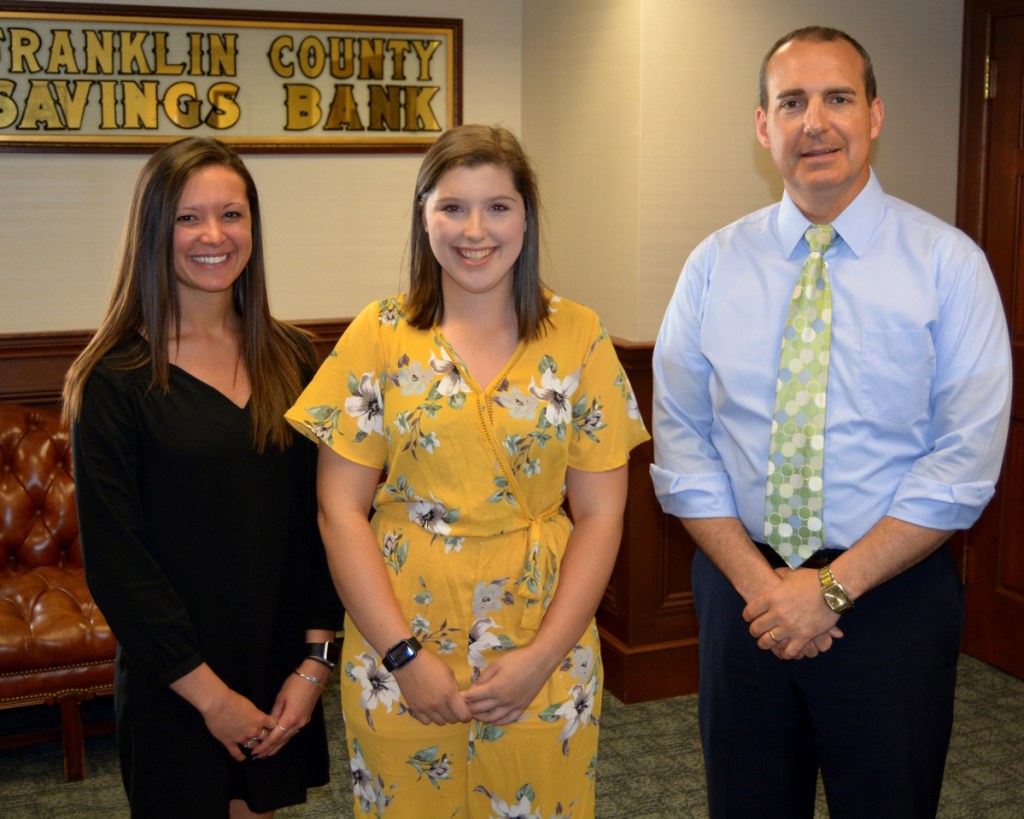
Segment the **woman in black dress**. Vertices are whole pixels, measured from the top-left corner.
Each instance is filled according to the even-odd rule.
[[[239,817],[271,815],[278,807],[306,801],[306,789],[328,781],[328,750],[320,696],[336,656],[335,636],[341,610],[327,570],[315,518],[315,449],[292,432],[282,416],[314,369],[312,350],[302,333],[271,318],[267,300],[259,204],[253,179],[238,156],[217,140],[188,138],[164,147],[148,161],[136,183],[118,278],[106,318],[66,378],[64,411],[73,428],[74,464],[80,528],[89,587],[119,641],[115,702],[123,780],[134,817]]]

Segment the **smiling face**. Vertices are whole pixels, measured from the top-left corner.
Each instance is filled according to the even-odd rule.
[[[512,299],[513,269],[522,249],[527,222],[525,205],[508,169],[491,164],[475,166],[459,166],[443,174],[423,203],[423,223],[429,238],[431,249],[442,270],[442,288],[446,300],[463,295],[495,294]]]
[[[236,172],[222,165],[206,165],[197,170],[186,182],[176,207],[173,243],[174,268],[180,295],[184,297],[189,293],[228,293],[248,262],[252,249],[252,224],[245,182]]]
[[[863,61],[853,46],[843,40],[824,42],[793,40],[782,47],[771,57],[766,70],[767,108],[758,108],[756,115],[757,138],[770,152],[793,202],[814,223],[829,223],[847,207],[866,185],[870,177],[870,145],[880,132],[884,111],[881,99],[868,100],[865,89]]]

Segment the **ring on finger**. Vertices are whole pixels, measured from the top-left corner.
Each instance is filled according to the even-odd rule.
[[[283,732],[287,734],[288,733],[288,729],[284,728],[283,726],[279,724],[275,724],[275,726],[274,727]]]
[[[776,643],[782,642],[779,638],[775,636],[773,629],[769,629],[767,633],[770,638],[771,639]]]

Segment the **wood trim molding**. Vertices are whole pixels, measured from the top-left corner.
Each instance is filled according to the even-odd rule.
[[[84,348],[93,335],[93,330],[74,330],[11,334],[0,334],[0,401],[11,402],[59,410],[64,376],[67,369]],[[326,320],[308,320],[291,322],[311,333],[314,348],[321,359],[327,354],[350,323],[350,319],[330,319]]]
[[[653,459],[653,444],[648,441],[633,452],[628,466],[630,483],[622,545],[614,572],[598,613],[608,691],[626,703],[696,692],[697,681],[697,624],[690,586],[690,565],[695,547],[677,519],[664,515],[655,497],[648,472]],[[60,410],[61,390],[66,369],[89,341],[93,331],[60,331],[29,334],[0,334],[0,400]],[[653,343],[613,339],[619,358],[631,382],[645,423],[651,429]],[[293,322],[311,334],[313,346],[321,360],[328,354],[351,321],[347,319],[324,319]]]
[[[92,331],[67,331],[30,334],[0,334],[0,400],[4,401],[59,409],[64,373],[92,336]]]

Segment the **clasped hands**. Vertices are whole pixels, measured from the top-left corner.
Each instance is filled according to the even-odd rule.
[[[428,650],[419,651],[414,661],[394,673],[412,716],[425,725],[467,722],[473,719],[497,725],[506,725],[519,719],[536,696],[550,675],[541,664],[532,660],[528,647],[503,653],[491,662],[468,689],[460,690],[454,674],[444,662]]]
[[[229,689],[218,699],[216,706],[203,715],[208,729],[222,744],[234,759],[241,761],[245,758],[243,749],[256,759],[274,756],[309,720],[320,693],[319,688],[297,677],[288,677],[285,681],[269,714],[265,713],[245,697]]]
[[[828,607],[823,598],[817,571],[801,568],[797,569],[779,568],[774,573],[777,580],[748,602],[743,611],[743,617],[750,625],[750,633],[761,649],[770,651],[781,659],[789,660],[813,657],[831,648],[834,640],[842,638],[843,632],[836,626],[840,616]]]

